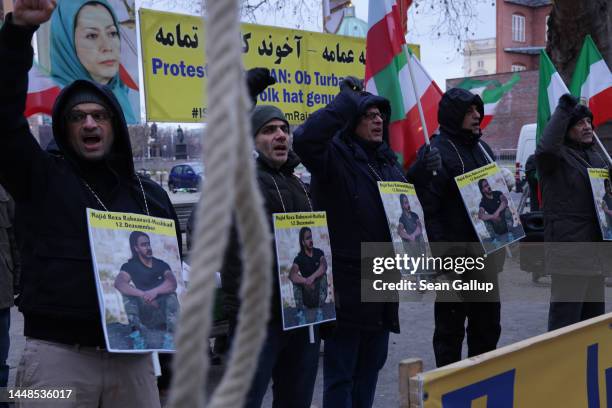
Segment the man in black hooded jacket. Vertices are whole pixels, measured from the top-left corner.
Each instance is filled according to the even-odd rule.
[[[388,128],[391,109],[389,100],[361,91],[361,82],[350,77],[342,81],[341,90],[332,103],[312,114],[294,134],[294,149],[312,175],[311,189],[315,210],[326,210],[332,250],[337,326],[333,334],[325,340],[323,408],[369,407],[373,404],[378,374],[387,359],[389,332],[399,333],[398,302],[361,302],[361,242],[391,242],[391,236],[377,184],[378,181],[407,181],[394,153],[388,145]],[[428,152],[413,166],[413,171],[430,172],[439,166],[439,158],[435,151]]]
[[[457,176],[488,164],[494,155],[488,145],[480,140],[481,134],[480,124],[484,113],[484,106],[480,97],[460,88],[452,88],[444,94],[439,104],[438,117],[441,132],[431,140],[431,146],[439,149],[442,160],[442,167],[429,183],[417,183],[417,194],[423,206],[427,235],[431,243],[457,243],[449,245],[433,244],[432,251],[435,256],[478,257],[483,255],[483,251],[454,179]],[[505,257],[504,251],[497,251],[486,258],[484,270],[467,272],[460,276],[451,271],[451,279],[475,279],[494,283],[494,292],[479,298],[477,293],[472,299],[462,298],[458,299],[452,294],[439,293],[434,307],[435,327],[433,343],[437,367],[461,360],[461,349],[466,330],[465,323],[467,318],[468,357],[495,349],[501,332],[499,295],[497,291],[497,273],[501,271]],[[486,304],[468,300],[488,301]]]
[[[28,72],[33,62],[32,37],[38,26],[49,19],[55,7],[55,1],[17,1],[0,32],[0,122],[2,126],[0,141],[0,171],[22,217],[20,231],[26,231],[21,240],[23,270],[19,308],[24,316],[25,348],[17,375],[17,386],[35,388],[73,388],[80,406],[103,407],[134,406],[160,407],[150,354],[111,354],[106,351],[87,231],[86,208],[141,214],[174,219],[178,228],[177,218],[167,194],[154,182],[138,178],[134,171],[130,142],[124,116],[119,104],[109,89],[89,81],[79,80],[65,87],[57,99],[53,111],[53,133],[62,155],[51,155],[42,150],[29,131],[28,123],[23,115],[27,91]]]

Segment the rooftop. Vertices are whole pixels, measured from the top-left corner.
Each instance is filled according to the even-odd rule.
[[[339,28],[336,34],[340,35],[365,38],[367,36],[368,28],[368,23],[360,19],[355,16],[355,10],[354,6],[350,6],[345,9],[345,15]]]
[[[553,4],[551,0],[504,0],[508,3],[510,3],[534,8],[546,6]]]
[[[541,50],[545,48],[546,47],[538,46],[532,46],[528,47],[524,47],[504,48],[505,52],[522,54],[535,55],[539,54]]]

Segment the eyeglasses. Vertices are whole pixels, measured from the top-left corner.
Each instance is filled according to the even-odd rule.
[[[371,121],[373,121],[376,117],[380,117],[382,121],[385,121],[387,119],[386,115],[380,112],[368,112],[363,115],[363,117]]]
[[[266,134],[271,134],[276,133],[277,129],[280,129],[283,133],[288,134],[289,134],[289,126],[285,125],[266,125],[261,129],[261,133]]]
[[[86,112],[78,110],[73,110],[68,113],[67,119],[69,123],[77,124],[85,122],[87,116],[91,116],[94,121],[98,123],[105,123],[109,121],[113,117],[108,111],[104,110],[99,110],[90,112]]]

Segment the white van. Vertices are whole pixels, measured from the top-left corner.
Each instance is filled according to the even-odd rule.
[[[516,169],[515,176],[516,184],[518,187],[525,176],[525,165],[529,156],[535,153],[536,143],[536,132],[537,124],[535,123],[523,125],[520,131],[517,145],[516,158]]]

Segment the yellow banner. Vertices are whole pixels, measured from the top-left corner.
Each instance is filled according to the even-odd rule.
[[[408,183],[400,182],[383,182],[379,181],[378,183],[380,194],[398,194],[417,195],[415,190],[414,185]]]
[[[301,124],[309,114],[331,102],[339,91],[338,86],[343,78],[350,75],[363,78],[365,71],[365,39],[250,24],[241,24],[241,39],[245,68],[268,67],[278,83],[268,88],[259,98],[261,103],[274,105],[282,109],[291,124]],[[140,8],[140,24],[147,120],[165,122],[205,122],[208,104],[206,90],[208,73],[204,47],[205,41],[205,28],[202,19],[198,17],[150,10]],[[416,56],[420,55],[419,45],[408,45]]]
[[[589,168],[588,171],[590,178],[599,179],[608,179],[609,177],[609,173],[608,169],[593,168]]]
[[[417,380],[422,399],[416,406],[427,408],[464,407],[528,408],[555,407],[589,408],[594,407],[611,407],[612,400],[612,313],[604,315],[533,338],[469,359],[418,375]]]
[[[154,217],[138,214],[100,211],[91,209],[87,209],[88,218],[89,224],[91,228],[98,228],[129,231],[138,230],[145,232],[149,232],[161,235],[171,236],[176,236],[176,232],[174,220]]]
[[[327,226],[326,213],[324,212],[304,212],[286,213],[274,214],[274,225],[275,229],[290,229],[298,227],[320,227]]]
[[[493,175],[499,172],[500,170],[495,163],[493,163],[476,169],[456,177],[455,178],[457,184],[460,188],[470,184],[482,178],[485,178]]]

